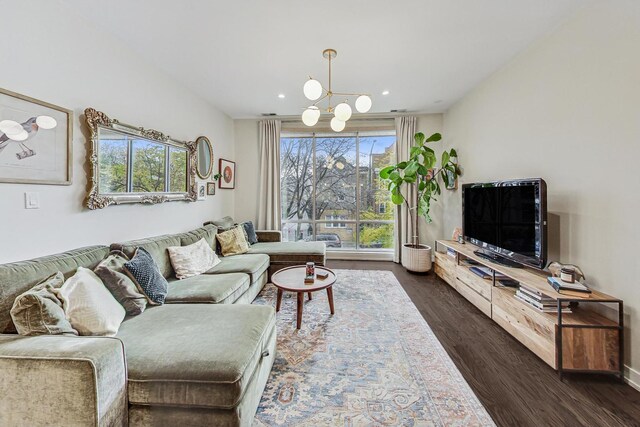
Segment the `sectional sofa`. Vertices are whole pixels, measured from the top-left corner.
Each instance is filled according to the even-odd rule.
[[[284,266],[312,261],[324,266],[325,248],[323,243],[280,243],[279,232],[258,232],[259,243],[253,244],[249,253],[221,258],[222,262],[207,273],[182,280],[175,279],[166,247],[192,244],[203,238],[215,246],[216,226],[209,224],[186,233],[167,235],[103,246],[92,246],[22,262],[0,265],[0,331],[5,331],[11,323],[9,311],[16,297],[49,275],[60,270],[68,278],[80,267],[93,268],[115,248],[131,255],[136,247],[143,247],[151,253],[169,283],[165,305],[148,307],[142,314],[125,319],[115,337],[36,336],[28,337],[7,333],[0,334],[0,425],[130,426],[170,426],[181,425],[250,426],[273,364],[276,351],[275,313],[273,307],[250,305],[269,279],[269,274]]]

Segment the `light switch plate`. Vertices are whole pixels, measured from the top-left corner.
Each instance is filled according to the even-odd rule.
[[[25,192],[25,209],[39,209],[40,205],[39,200],[39,193],[35,192]]]

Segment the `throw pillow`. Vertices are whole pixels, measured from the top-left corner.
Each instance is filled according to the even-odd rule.
[[[96,274],[91,270],[80,266],[74,275],[65,281],[61,288],[55,290],[62,303],[67,318],[72,326],[77,330],[80,335],[97,336],[115,336],[126,314],[125,309],[111,294]]]
[[[253,224],[252,221],[247,221],[243,223],[242,223],[248,243],[251,245],[258,243],[258,238]]]
[[[224,231],[228,231],[234,227],[235,223],[232,217],[228,216],[224,217],[224,218],[212,221],[209,222],[214,225],[220,229]]]
[[[223,256],[242,254],[247,252],[249,248],[248,242],[245,238],[243,228],[242,226],[238,226],[230,230],[216,235],[217,240],[220,244]]]
[[[221,262],[213,250],[208,244],[204,238],[191,245],[168,247],[170,259],[178,279],[182,279],[201,274],[211,269]]]
[[[124,271],[124,265],[130,260],[122,251],[113,251],[101,262],[95,267],[94,271],[118,302],[124,307],[127,314],[132,316],[137,315],[143,312],[147,305],[147,300],[145,295],[138,291],[136,285]]]
[[[150,254],[143,248],[139,247],[136,250],[132,259],[124,265],[125,270],[137,285],[139,290],[145,295],[151,304],[158,305],[163,304],[167,293],[168,283],[160,271],[158,266]]]
[[[78,334],[66,318],[62,302],[55,293],[55,289],[61,288],[65,281],[64,276],[60,271],[38,283],[32,288],[17,297],[10,311],[12,319],[17,331],[21,335],[41,335]]]

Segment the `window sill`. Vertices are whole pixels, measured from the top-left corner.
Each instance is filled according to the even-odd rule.
[[[393,251],[370,251],[360,250],[356,251],[342,250],[335,250],[327,249],[326,255],[327,259],[334,260],[362,260],[385,261],[393,261]]]

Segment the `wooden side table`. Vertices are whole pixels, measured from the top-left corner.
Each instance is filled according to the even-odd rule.
[[[315,266],[316,273],[320,271],[328,273],[328,277],[324,279],[320,279],[316,277],[314,283],[309,284],[304,282],[306,271],[306,265],[288,267],[280,270],[273,274],[271,282],[277,287],[277,294],[276,313],[280,310],[283,293],[283,291],[297,292],[297,313],[296,328],[300,329],[302,320],[304,300],[304,294],[307,293],[310,300],[312,299],[312,292],[326,289],[330,308],[331,315],[335,314],[332,287],[336,280],[336,274],[331,270],[325,267]]]

